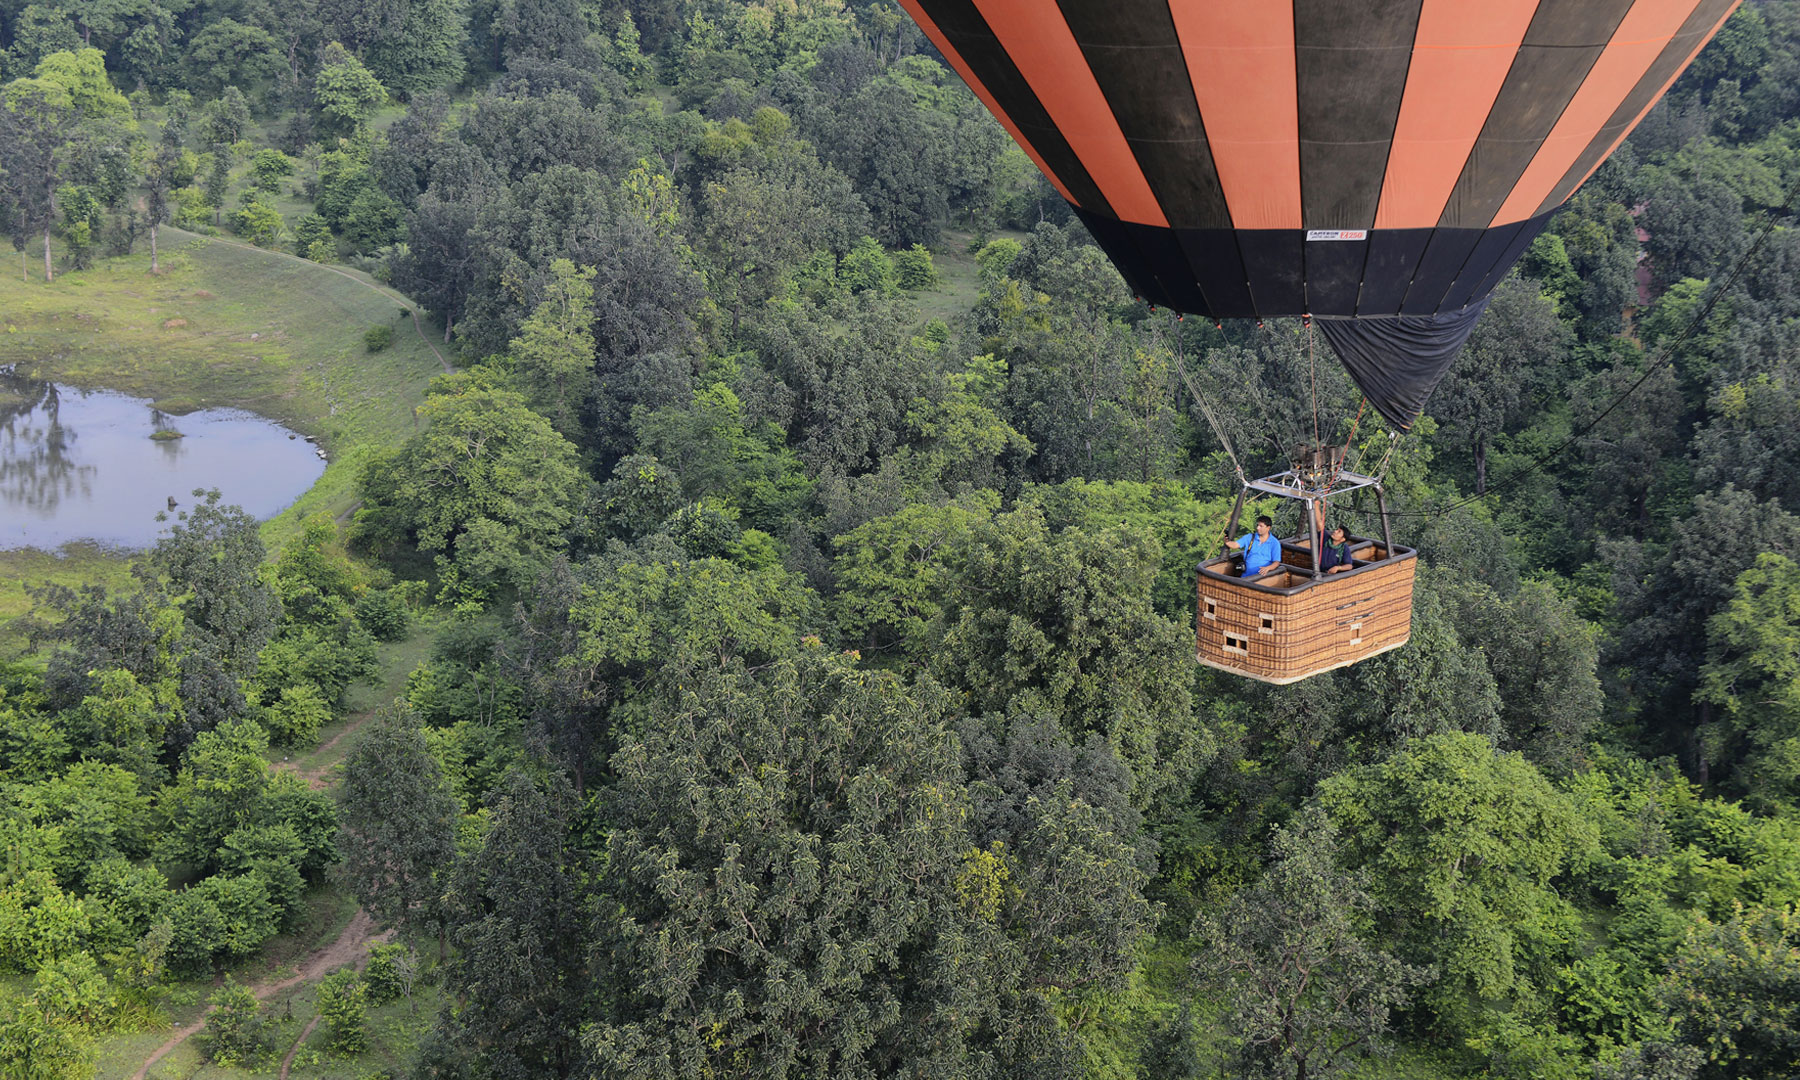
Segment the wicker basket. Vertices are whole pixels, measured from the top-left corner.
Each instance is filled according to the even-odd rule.
[[[1286,684],[1360,661],[1403,645],[1410,637],[1410,611],[1416,552],[1396,544],[1391,554],[1371,539],[1358,539],[1351,544],[1355,569],[1314,579],[1311,575],[1312,558],[1305,542],[1283,543],[1283,569],[1252,580],[1236,576],[1231,557],[1218,557],[1200,565],[1198,574],[1197,659],[1208,666],[1269,683]]]

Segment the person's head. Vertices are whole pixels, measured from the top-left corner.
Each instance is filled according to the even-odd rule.
[[[1264,514],[1256,518],[1255,523],[1255,529],[1256,535],[1260,538],[1266,538],[1272,529],[1272,519]]]
[[[1341,524],[1337,524],[1330,527],[1328,535],[1332,543],[1337,544],[1341,544],[1346,541],[1347,535],[1345,527]]]

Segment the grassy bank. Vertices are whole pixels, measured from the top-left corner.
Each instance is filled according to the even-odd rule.
[[[264,526],[265,541],[279,548],[305,515],[320,509],[339,514],[353,506],[357,468],[373,449],[401,442],[415,430],[414,408],[441,362],[404,316],[401,301],[356,273],[167,229],[162,233],[163,273],[151,276],[147,253],[99,261],[89,270],[64,274],[47,284],[36,265],[30,280],[0,272],[0,364],[17,364],[19,372],[85,388],[108,388],[155,400],[168,413],[223,406],[245,408],[319,439],[330,458],[325,475],[297,503]],[[96,580],[123,574],[120,556],[78,547],[63,561],[35,552],[0,552],[0,622],[17,614],[25,603],[21,580]],[[382,323],[394,327],[393,344],[378,354],[365,351],[364,331]]]

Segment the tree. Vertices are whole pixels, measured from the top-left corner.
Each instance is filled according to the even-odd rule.
[[[321,51],[319,68],[314,79],[313,97],[319,113],[320,129],[327,134],[349,137],[362,129],[387,97],[386,89],[373,73],[339,43],[331,42]]]
[[[375,515],[388,514],[415,535],[421,550],[436,553],[474,588],[522,584],[565,543],[564,535],[584,480],[576,465],[576,450],[513,391],[497,388],[491,376],[474,373],[440,379],[419,413],[431,426],[408,441],[396,460],[364,474],[363,489]]]
[[[1548,383],[1551,389],[1561,384],[1559,368],[1566,362],[1570,334],[1552,306],[1534,285],[1515,275],[1503,281],[1493,294],[1456,363],[1431,398],[1430,410],[1445,426],[1439,430],[1461,439],[1474,451],[1475,495],[1486,494],[1487,454],[1491,440],[1509,429],[1535,390]]]
[[[1134,775],[1132,802],[1141,809],[1185,785],[1211,754],[1210,735],[1196,720],[1191,688],[1191,631],[1154,611],[1150,593],[1162,556],[1154,539],[1127,529],[1049,531],[1040,509],[1028,506],[997,516],[980,529],[957,559],[939,632],[919,660],[946,684],[966,692],[973,710],[990,717],[1013,715],[1059,718],[1076,741],[1098,732]]]
[[[580,939],[584,920],[581,861],[569,847],[571,794],[558,778],[550,781],[548,792],[522,771],[511,770],[490,798],[491,820],[480,850],[458,864],[448,894],[458,949],[445,982],[466,1004],[459,1017],[459,1041],[477,1053],[487,1074],[497,1078],[562,1077],[577,1072],[582,1008],[589,984],[585,951],[570,946]]]
[[[274,1052],[274,1033],[261,1011],[261,1003],[252,991],[228,976],[224,984],[208,998],[211,1008],[206,1017],[206,1025],[201,1040],[207,1059],[221,1067],[253,1067],[266,1061]]]
[[[1545,963],[1565,938],[1574,913],[1550,884],[1595,843],[1593,827],[1519,755],[1498,753],[1482,736],[1451,733],[1422,737],[1384,763],[1355,767],[1319,785],[1319,798],[1342,836],[1345,866],[1365,872],[1380,913],[1376,927],[1408,962],[1438,965],[1443,977],[1427,998],[1441,1022],[1467,1031],[1478,1019],[1467,1012],[1483,999],[1527,992],[1542,979]]]
[[[3,91],[5,120],[0,129],[7,166],[4,174],[15,248],[23,251],[27,236],[42,236],[46,282],[55,278],[49,238],[57,216],[56,193],[71,146],[68,135],[78,116],[66,90],[45,80],[32,79],[8,83]]]
[[[1671,965],[1663,994],[1676,1015],[1684,1041],[1705,1051],[1706,1058],[1698,1073],[1705,1080],[1750,1076],[1793,1076],[1800,1054],[1800,926],[1792,907],[1737,908],[1722,924],[1700,919]]]
[[[1096,955],[1037,947],[1040,916],[1078,902],[1075,896],[1128,897],[1133,864],[1121,865],[1101,831],[1045,829],[1068,840],[1033,862],[1044,877],[1021,879],[1027,868],[1004,844],[982,845],[969,827],[969,802],[953,738],[937,717],[938,705],[813,643],[752,675],[726,673],[682,687],[614,756],[606,861],[597,885],[605,918],[597,950],[607,1004],[583,1039],[593,1067],[605,1075],[633,1078],[716,1068],[742,1077],[808,1074],[957,1075],[976,1060],[993,1076],[1071,1076],[1074,1050],[1047,1011],[1045,993],[1117,986],[1129,963],[1116,949],[1149,928],[1147,905],[1102,903],[1101,924],[1075,923],[1103,944]]]
[[[216,142],[213,146],[210,156],[210,165],[204,181],[204,195],[206,203],[214,209],[214,224],[219,225],[222,208],[229,193],[232,150],[226,142]]]
[[[410,0],[397,27],[377,34],[363,51],[363,58],[382,85],[404,98],[413,98],[441,88],[452,87],[462,80],[465,68],[467,6],[454,0]]]
[[[199,134],[202,142],[210,145],[225,144],[229,146],[237,143],[245,138],[252,120],[248,103],[243,94],[235,85],[227,85],[219,97],[208,104],[204,111]]]
[[[146,205],[151,251],[151,274],[160,274],[158,246],[158,234],[160,228],[170,217],[170,193],[174,178],[181,165],[181,149],[166,142],[161,144],[145,170]]]
[[[508,351],[532,407],[552,424],[565,439],[576,440],[581,434],[579,411],[592,390],[595,348],[593,340],[593,267],[578,268],[570,260],[560,259],[550,264],[552,279],[543,301],[521,325],[519,335],[512,340]]]
[[[79,50],[57,52],[45,56],[34,70],[34,78],[60,88],[77,115],[88,120],[114,120],[131,121],[131,108],[129,102],[111,83],[106,71],[103,54],[97,49],[85,48]]]
[[[1361,1058],[1383,1052],[1390,1011],[1408,1005],[1408,989],[1432,978],[1430,969],[1410,966],[1369,945],[1361,936],[1376,907],[1365,872],[1338,869],[1336,828],[1324,814],[1310,807],[1288,828],[1277,828],[1271,843],[1272,861],[1256,884],[1237,892],[1217,919],[1203,919],[1196,929],[1201,945],[1191,967],[1203,983],[1224,991],[1228,1012],[1227,1029],[1238,1037],[1237,1068],[1242,1076],[1318,1080],[1355,1071]]]
[[[384,924],[444,932],[441,898],[453,860],[459,808],[410,710],[400,707],[384,711],[366,729],[346,759],[340,796],[340,872],[361,904]]]
[[[331,1049],[336,1055],[351,1056],[362,1053],[368,1046],[367,1023],[367,1005],[368,987],[354,968],[342,968],[321,979],[316,995],[319,1013],[329,1031]]]
[[[1752,802],[1780,812],[1800,801],[1800,568],[1789,556],[1765,551],[1736,580],[1730,601],[1707,620],[1707,660],[1701,668],[1696,700],[1719,707],[1718,723],[1702,732],[1709,760],[1717,764],[1733,790],[1743,792]]]

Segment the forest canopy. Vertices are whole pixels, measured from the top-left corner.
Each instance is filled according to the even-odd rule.
[[[0,678],[0,1074],[55,1080],[113,1074],[127,1036],[211,1014],[196,1047],[217,1068],[442,1078],[737,1076],[1715,1078],[1800,1076],[1800,462],[1800,242],[1790,196],[1800,176],[1800,2],[1748,2],[1523,255],[1411,433],[1397,442],[1299,320],[1187,321],[1139,303],[1058,194],[891,0],[115,0],[0,4],[0,215],[30,291],[187,270],[169,240],[236,244],[378,285],[407,304],[396,326],[342,328],[357,363],[417,335],[446,361],[387,444],[359,449],[342,501],[273,547],[242,510],[199,491],[117,581],[40,586]],[[1226,439],[1251,473],[1275,471],[1314,428],[1384,475],[1397,539],[1420,552],[1407,645],[1287,687],[1243,681],[1194,663],[1195,563],[1218,552],[1237,486]],[[362,913],[364,968],[303,974],[284,1018],[264,991],[333,911]],[[1331,511],[1355,534],[1374,534],[1372,507],[1342,499]]]

